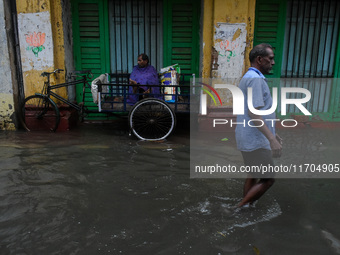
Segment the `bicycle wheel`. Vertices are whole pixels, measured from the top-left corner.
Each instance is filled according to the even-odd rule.
[[[134,105],[129,114],[129,125],[134,135],[140,139],[144,140],[155,141],[164,139],[170,135],[174,128],[176,123],[176,117],[172,109],[164,101],[157,99],[152,99],[148,98],[140,101]]]
[[[29,131],[40,130],[47,130],[55,132],[59,124],[60,119],[60,115],[59,110],[55,103],[47,97],[42,95],[34,95],[26,98],[22,107],[23,119],[26,126]]]

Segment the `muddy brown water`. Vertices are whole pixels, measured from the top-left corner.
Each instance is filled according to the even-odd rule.
[[[252,208],[233,211],[233,207],[242,197],[243,179],[190,179],[189,166],[190,145],[188,131],[180,129],[166,141],[159,143],[142,142],[130,137],[126,128],[119,124],[87,124],[68,132],[53,133],[15,132],[0,132],[0,254],[205,254],[279,254],[340,254],[340,179],[278,179],[270,191]],[[282,137],[296,141],[289,132],[283,132]],[[321,133],[314,130],[309,135]],[[327,146],[328,141],[323,141],[323,146]],[[287,148],[286,153],[288,159],[290,153]],[[316,138],[315,145],[321,144]],[[301,132],[300,137],[307,132]]]

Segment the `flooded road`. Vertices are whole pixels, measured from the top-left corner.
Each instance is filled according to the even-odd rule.
[[[69,132],[51,133],[0,132],[0,254],[170,254],[245,254],[283,254],[340,254],[340,179],[278,179],[270,191],[252,208],[236,211],[232,208],[242,197],[243,179],[189,179],[189,136],[187,131],[179,130],[165,142],[159,143],[142,142],[128,136],[128,131],[119,124],[91,125],[87,124]]]

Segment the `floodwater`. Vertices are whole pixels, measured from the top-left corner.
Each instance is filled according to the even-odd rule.
[[[109,124],[87,124],[68,132],[51,133],[13,132],[0,132],[0,254],[144,254],[151,255],[194,254],[213,255],[234,254],[254,255],[340,254],[340,179],[278,179],[274,185],[254,207],[237,210],[232,209],[242,197],[243,179],[189,179],[189,138],[188,131],[179,129],[167,141],[156,143],[145,142],[129,137],[127,129],[119,123]],[[284,139],[292,134],[280,133]]]

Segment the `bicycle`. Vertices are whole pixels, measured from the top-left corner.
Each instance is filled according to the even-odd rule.
[[[61,69],[57,69],[52,72],[44,72],[40,75],[48,79],[44,81],[44,85],[41,93],[36,93],[33,95],[26,97],[21,108],[23,116],[24,124],[25,129],[29,131],[33,130],[48,129],[54,132],[57,130],[60,120],[60,112],[56,102],[53,101],[51,97],[55,98],[77,110],[82,117],[85,113],[84,104],[81,103],[79,104],[74,103],[59,95],[52,91],[53,90],[64,87],[73,86],[83,83],[83,98],[85,94],[85,86],[91,87],[88,83],[88,79],[92,79],[93,75],[90,70],[82,71],[77,71],[70,73],[69,78],[75,78],[77,77],[81,79],[74,79],[71,81],[59,84],[51,85],[50,80],[50,75],[58,73],[65,71]]]

